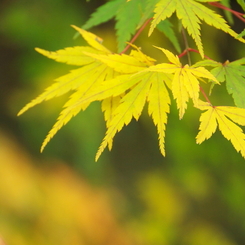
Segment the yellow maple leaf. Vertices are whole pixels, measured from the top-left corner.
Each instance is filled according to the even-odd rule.
[[[130,56],[134,57],[140,61],[141,63],[145,63],[147,65],[145,66],[150,66],[154,65],[156,60],[151,57],[148,56],[141,51],[141,48],[140,48],[135,45],[131,43],[127,43],[132,47],[133,47],[133,48],[130,53]]]
[[[97,62],[92,63],[72,71],[68,74],[60,77],[55,80],[56,82],[47,88],[46,88],[44,92],[27,104],[19,111],[18,116],[22,114],[31,108],[38,104],[51,99],[62,95],[70,91],[76,90],[80,87],[80,92],[83,87],[86,92],[88,86],[91,86],[91,83],[89,83],[88,77],[94,75],[94,72],[90,72],[99,69],[100,71],[101,67],[101,63]]]
[[[44,148],[51,139],[57,132],[59,130],[65,125],[75,116],[82,110],[85,110],[93,100],[88,101],[84,101],[84,103],[80,103],[80,99],[89,94],[93,87],[97,87],[98,86],[104,81],[118,75],[113,69],[108,67],[104,64],[99,63],[101,64],[95,68],[97,69],[93,69],[82,79],[85,79],[85,82],[79,86],[76,90],[71,96],[69,100],[65,103],[64,108],[61,112],[57,120],[57,121],[53,126],[46,137],[41,147],[41,152],[42,152]]]
[[[166,77],[162,77],[159,73],[155,75],[157,78],[155,82],[152,85],[149,92],[147,99],[148,103],[149,103],[148,108],[148,112],[150,116],[152,116],[153,121],[154,123],[157,127],[160,151],[164,157],[165,155],[165,149],[164,145],[165,141],[165,133],[167,121],[167,115],[170,111],[169,105],[171,104],[171,100],[170,99],[169,94],[165,85],[167,79]],[[162,78],[165,82],[165,83],[162,82]]]
[[[53,52],[47,51],[36,47],[36,51],[47,57],[55,60],[61,62],[73,65],[83,66],[83,67],[73,70],[68,74],[58,78],[55,83],[50,86],[40,95],[34,99],[25,106],[19,111],[18,115],[22,114],[29,109],[40,103],[62,95],[72,90],[80,89],[85,86],[86,91],[86,85],[89,80],[89,76],[94,76],[94,71],[101,68],[101,62],[99,62],[95,59],[90,56],[86,56],[86,52],[98,54],[107,54],[112,53],[100,43],[101,39],[95,35],[91,33],[74,26],[72,27],[80,32],[83,37],[92,47],[85,46],[77,47],[71,47],[60,50]],[[87,85],[91,87],[91,84]]]
[[[187,103],[190,97],[193,101],[194,105],[198,102],[199,96],[199,92],[200,88],[198,79],[203,78],[209,79],[218,83],[217,79],[206,69],[203,67],[190,66],[188,65],[182,66],[181,62],[180,62],[179,58],[169,51],[165,49],[157,47],[166,55],[168,59],[171,63],[164,63],[152,66],[147,70],[158,72],[166,73],[170,73],[174,74],[172,82],[172,86],[171,88],[173,95],[176,100],[179,111],[179,118],[181,119],[183,116],[187,107]]]
[[[80,66],[89,64],[93,62],[94,58],[91,57],[84,54],[83,52],[96,53],[102,53],[100,51],[88,46],[78,46],[76,47],[68,47],[64,49],[58,50],[54,52],[38,48],[35,48],[36,51],[45,56],[58,62],[65,63],[72,65]]]
[[[113,118],[116,108],[119,106],[120,102],[122,96],[120,96],[112,97],[114,96],[107,98],[103,100],[101,106],[102,110],[104,113],[104,120],[105,118],[107,128],[109,127],[110,123]],[[113,139],[112,138],[111,142],[108,142],[108,147],[110,151],[112,148]]]
[[[201,2],[207,2],[209,1],[183,0],[159,0],[155,6],[153,20],[149,32],[149,36],[151,34],[159,22],[171,17],[174,12],[176,12],[177,18],[181,21],[184,28],[186,28],[188,33],[194,40],[197,46],[201,56],[204,57],[204,52],[202,42],[200,35],[200,22],[203,21],[209,25],[221,30],[227,33],[238,40],[244,43],[245,40],[239,36],[236,32],[232,30],[223,17],[212,10],[204,6]]]
[[[49,87],[40,95],[29,103],[20,111],[18,115],[23,113],[30,108],[42,102],[64,94],[70,91],[74,91],[70,98],[65,104],[56,122],[46,137],[41,147],[41,152],[47,144],[56,133],[75,116],[82,110],[84,110],[94,101],[102,101],[102,111],[104,111],[107,128],[111,124],[115,117],[114,113],[121,102],[121,97],[129,96],[128,92],[133,88],[137,88],[139,82],[138,77],[134,75],[154,64],[155,60],[141,52],[141,49],[132,44],[130,45],[134,48],[129,55],[121,54],[113,54],[106,48],[102,44],[102,40],[94,34],[73,26],[80,33],[90,46],[75,47],[67,48],[55,52],[51,52],[37,48],[36,50],[40,53],[59,62],[63,62],[69,64],[83,66],[67,74],[55,80],[57,81]],[[106,143],[111,150],[113,138],[112,136]],[[149,83],[145,89],[147,92],[151,84]],[[142,93],[140,96],[146,100]],[[130,114],[125,116],[130,119]],[[138,118],[141,112],[139,109]],[[133,116],[136,118],[136,111]],[[127,120],[121,123],[126,123]]]
[[[97,86],[101,84],[105,79],[109,80],[119,75],[119,73],[91,56],[86,55],[86,53],[93,54],[112,54],[109,50],[102,45],[102,39],[92,33],[88,32],[77,27],[73,26],[80,33],[90,46],[72,47],[67,48],[53,52],[47,51],[42,49],[36,48],[36,51],[46,56],[59,62],[63,62],[68,64],[82,66],[76,70],[72,70],[69,74],[63,76],[57,79],[55,83],[50,86],[40,95],[29,103],[19,111],[18,115],[20,115],[32,107],[42,102],[64,94],[70,91],[74,91],[74,92],[64,106],[65,107],[60,114],[57,121],[46,137],[42,145],[41,150],[42,151],[46,145],[59,129],[67,123],[73,117],[78,114],[81,110],[85,110],[92,101],[86,101],[80,105],[79,99],[87,94]]]
[[[167,122],[167,114],[169,110],[170,99],[164,81],[169,79],[168,75],[155,72],[150,72],[146,68],[145,71],[139,72],[131,76],[128,80],[135,83],[135,84],[128,93],[123,96],[118,106],[115,110],[112,119],[108,122],[107,131],[105,136],[102,142],[96,155],[96,162],[101,154],[114,137],[124,126],[129,124],[134,117],[137,121],[141,114],[146,101],[148,101],[149,105],[149,113],[152,117],[155,125],[157,125],[159,137],[159,144],[161,153],[165,155],[164,147],[165,125]]]
[[[208,110],[202,113],[200,118],[200,122],[199,132],[196,137],[196,141],[199,145],[205,140],[211,137],[218,127],[224,137],[231,142],[235,149],[245,158],[245,135],[242,130],[237,124],[242,125],[240,126],[245,126],[245,109],[229,106],[213,106],[207,102],[200,101],[196,107],[202,110]]]
[[[102,45],[103,39],[102,39],[94,34],[85,30],[82,29],[76,26],[72,25],[73,28],[77,30],[88,43],[90,45],[95,49],[103,52],[108,54],[112,52],[106,48],[106,47]]]
[[[86,53],[87,55],[92,57],[104,63],[108,66],[112,68],[116,71],[122,73],[135,73],[142,70],[148,66],[150,66],[142,59],[143,58],[138,56],[136,57],[131,55],[121,54],[106,54],[106,55],[90,53]]]

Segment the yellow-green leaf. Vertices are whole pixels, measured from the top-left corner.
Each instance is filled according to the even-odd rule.
[[[182,64],[181,63],[178,56],[173,54],[173,53],[166,49],[160,47],[154,46],[155,47],[161,50],[166,56],[170,62],[178,67],[181,67]]]
[[[169,106],[171,102],[166,86],[164,82],[166,79],[166,75],[164,74],[159,73],[155,73],[155,82],[152,82],[152,84],[147,98],[148,104],[149,102],[148,109],[149,115],[151,115],[154,123],[157,127],[159,141],[159,145],[160,151],[161,152],[164,157],[165,155],[165,146],[164,148],[165,139],[164,141],[165,136],[165,132],[167,121],[167,113],[169,113]]]
[[[41,147],[41,152],[50,140],[57,132],[62,127],[70,121],[72,117],[76,116],[81,110],[85,110],[87,107],[92,101],[86,101],[83,103],[80,102],[80,99],[91,91],[93,87],[99,86],[103,81],[109,77],[117,76],[119,74],[114,72],[114,70],[110,68],[103,64],[100,64],[100,66],[97,66],[95,70],[94,68],[85,78],[86,82],[81,85],[77,90],[66,103],[57,120],[57,121],[49,132],[43,143]]]
[[[164,81],[169,79],[168,75],[155,72],[151,72],[147,69],[144,71],[137,73],[129,78],[139,83],[135,84],[127,94],[123,96],[118,107],[115,110],[114,115],[112,119],[108,124],[108,128],[106,134],[100,147],[96,155],[96,160],[97,160],[106,147],[111,141],[114,137],[116,133],[120,131],[124,126],[129,124],[133,117],[137,120],[141,114],[143,108],[146,101],[146,99],[149,103],[149,113],[152,117],[155,124],[158,128],[159,138],[159,142],[160,150],[163,155],[165,154],[164,147],[164,137],[165,133],[161,130],[165,130],[165,125],[167,118],[166,113],[170,112],[169,111],[169,107],[170,101],[168,93],[164,83]],[[153,111],[155,107],[156,111],[154,113]],[[156,91],[158,87],[160,91]],[[153,98],[154,94],[157,97]]]
[[[217,126],[216,118],[213,115],[214,111],[213,110],[209,110],[210,108],[210,104],[208,103],[203,103],[201,107],[200,104],[198,108],[202,110],[207,110],[207,111],[201,114],[200,121],[201,122],[200,125],[199,130],[200,130],[196,138],[196,142],[199,144],[200,144],[205,140],[210,138],[216,130]]]
[[[174,100],[175,98],[177,103],[177,107],[179,110],[179,117],[181,120],[187,108],[187,103],[189,99],[189,94],[187,89],[185,85],[185,78],[181,68],[175,73],[172,83],[172,91],[174,98]]]
[[[101,65],[102,64],[98,62],[94,62],[86,66],[73,70],[68,74],[58,78],[54,81],[57,81],[49,87],[40,95],[29,103],[19,111],[18,115],[22,114],[29,109],[40,103],[62,95],[72,90],[74,90],[81,86],[87,86],[87,82],[89,81],[90,77],[94,75],[94,71],[96,71]]]
[[[156,72],[169,73],[173,73],[174,75],[172,82],[172,91],[173,95],[176,100],[179,111],[179,118],[181,119],[183,116],[187,107],[187,103],[190,97],[195,105],[198,101],[199,97],[199,83],[198,78],[205,78],[210,79],[218,83],[217,79],[207,70],[203,67],[198,67],[186,65],[185,64],[184,68],[180,62],[178,57],[173,55],[170,51],[160,48],[165,54],[169,60],[173,64],[164,63],[149,67],[148,70]]]
[[[215,131],[218,125],[219,129],[224,137],[231,142],[235,149],[245,158],[245,135],[242,130],[237,124],[244,126],[245,124],[245,109],[235,107],[223,106],[213,106],[207,103],[206,102],[206,106],[202,101],[202,105],[196,106],[202,110],[208,110],[201,114],[199,132],[196,138],[196,142],[200,144],[206,139],[210,138]]]
[[[121,96],[118,96],[114,97],[110,97],[106,99],[105,98],[102,102],[101,108],[102,106],[102,111],[104,112],[104,116],[106,123],[107,128],[109,126],[114,114],[115,110],[118,106],[120,102],[121,98]],[[110,151],[112,148],[112,144],[113,140],[110,141],[112,142],[108,142],[108,147]]]
[[[217,65],[211,72],[217,74],[217,78],[221,81],[225,81],[226,82],[226,86],[228,93],[232,95],[234,102],[236,106],[241,108],[245,108],[245,98],[244,93],[245,95],[245,84],[244,80],[245,76],[245,68],[244,63],[245,65],[245,59],[243,58],[232,62],[227,61],[223,64],[219,63]]]
[[[128,125],[132,119],[134,117],[137,121],[141,113],[145,103],[147,94],[149,90],[151,84],[148,78],[149,77],[147,77],[139,83],[129,92],[121,99],[121,103],[120,104],[116,109],[115,111],[115,115],[108,126],[108,129],[101,145],[100,146],[98,151],[96,155],[96,161],[97,161],[99,157],[106,147],[111,141],[114,137],[116,133],[120,131],[123,127],[124,125]]]
[[[79,46],[75,47],[70,47],[56,51],[56,52],[47,51],[43,49],[37,48],[35,48],[36,51],[45,56],[58,62],[66,63],[70,65],[75,65],[80,66],[88,64],[93,62],[95,59],[91,57],[84,54],[84,52],[95,53],[101,53],[101,52],[90,47],[86,47]]]
[[[130,56],[134,57],[140,61],[142,64],[142,62],[146,64],[146,66],[150,66],[154,65],[154,64],[156,60],[148,56],[142,52],[140,48],[135,45],[134,45],[130,43],[128,44],[134,48],[134,49],[131,50],[130,55]]]
[[[230,28],[230,27],[222,16],[216,13],[212,10],[206,7],[198,1],[192,0],[159,0],[159,1],[154,10],[155,14],[149,31],[150,36],[156,26],[159,22],[168,18],[176,11],[177,16],[181,21],[184,28],[186,28],[189,34],[194,40],[202,57],[204,57],[204,52],[202,43],[200,35],[200,20],[202,20],[209,25],[221,30],[231,35],[231,36],[244,43],[245,41],[243,38],[239,37],[237,33]]]
[[[149,32],[149,35],[151,35],[156,26],[160,21],[165,20],[165,19],[170,17],[176,10],[176,0],[160,0],[156,5],[155,9],[154,10],[155,14],[153,18]]]
[[[90,45],[94,48],[100,51],[104,51],[103,52],[108,54],[112,52],[111,51],[107,49],[107,48],[102,45],[103,40],[99,37],[92,33],[82,29],[76,26],[72,25],[72,27],[78,31],[88,43]]]
[[[122,54],[121,55],[117,54],[113,54],[103,55],[86,53],[87,55],[104,63],[118,72],[123,73],[129,74],[130,73],[135,73],[142,70],[148,66],[148,64],[143,59],[142,61],[137,58],[133,56]]]

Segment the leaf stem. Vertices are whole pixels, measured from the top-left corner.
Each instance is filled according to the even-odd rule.
[[[212,105],[212,104],[209,99],[204,90],[201,86],[199,86],[200,90],[207,102],[211,105]]]
[[[183,27],[182,28],[181,30],[183,38],[185,45],[186,49],[185,49],[187,56],[189,65],[191,66],[191,60],[189,50],[190,49],[189,46],[188,41],[186,35],[186,33]]]
[[[190,52],[201,53],[199,51],[191,48],[189,48],[185,49],[180,55],[177,56],[180,58],[189,53]],[[205,58],[211,60],[213,60],[211,58],[206,55],[204,55]]]
[[[148,24],[153,18],[149,18],[149,19],[145,21],[145,22],[140,28],[134,36],[129,43],[130,43],[132,44],[138,37],[140,34]],[[126,52],[131,46],[132,45],[128,44],[122,52],[119,53],[122,54]]]
[[[243,16],[244,16],[244,13],[241,13],[233,10],[228,7],[225,6],[219,3],[215,2],[209,2],[210,5],[214,6],[219,8],[230,12],[242,21],[245,22],[245,20]]]

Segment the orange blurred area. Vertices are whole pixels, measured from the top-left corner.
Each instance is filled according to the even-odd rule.
[[[91,185],[86,179],[79,175],[63,161],[55,159],[51,160],[45,164],[38,159],[31,156],[19,145],[11,135],[1,131],[0,137],[0,236],[4,241],[0,239],[0,245],[27,245],[35,244],[39,245],[54,244],[81,244],[106,245],[115,244],[120,245],[147,244],[175,244],[176,241],[180,241],[187,245],[202,245],[206,244],[217,245],[236,245],[221,226],[206,220],[203,215],[192,214],[194,206],[191,195],[196,196],[196,192],[203,192],[196,199],[206,202],[210,196],[207,185],[204,193],[204,183],[200,189],[197,185],[188,190],[186,185],[184,189],[176,185],[170,177],[156,171],[139,175],[136,180],[136,194],[143,205],[135,206],[142,210],[136,215],[129,215],[128,211],[124,211],[120,214],[121,207],[114,207],[125,201],[121,193],[114,188],[107,188]],[[205,174],[199,174],[199,179],[206,179]],[[124,213],[128,215],[126,219],[120,216]],[[189,180],[188,185],[193,181]]]
[[[102,188],[92,186],[85,180],[72,171],[65,163],[61,162],[50,163],[53,167],[49,168],[39,167],[35,167],[39,159],[34,159],[12,140],[10,136],[1,131],[0,136],[0,233],[8,245],[47,244],[118,244],[120,245],[133,244],[123,229],[118,223],[115,217],[115,213],[110,202],[111,192]]]

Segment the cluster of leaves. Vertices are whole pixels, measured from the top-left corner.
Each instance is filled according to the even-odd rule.
[[[198,2],[207,2],[215,6],[225,9],[230,11],[225,12],[231,23],[233,21],[231,12],[238,17],[243,18],[242,15],[230,9],[229,0],[221,0],[222,5],[214,2],[219,2],[219,0],[214,1],[210,0],[129,0],[113,0],[115,1],[110,1],[100,7],[92,14],[90,19],[81,27],[86,30],[115,18],[116,22],[115,28],[118,39],[118,51],[121,52],[125,46],[125,43],[128,42],[137,29],[140,29],[145,21],[152,20],[149,35],[152,33],[155,28],[164,33],[166,37],[168,37],[176,49],[180,54],[181,50],[180,45],[175,33],[176,29],[169,19],[174,12],[176,12],[177,17],[181,22],[182,26],[187,29],[188,33],[193,37],[201,54],[203,55],[203,50],[200,35],[200,20],[202,20],[208,24],[227,33],[236,38],[237,38],[237,34],[227,25],[223,17]],[[238,3],[245,12],[245,4],[244,0],[237,0]]]
[[[101,108],[104,113],[107,129],[106,134],[96,156],[96,161],[107,146],[111,150],[114,136],[125,126],[129,124],[133,118],[138,120],[146,103],[148,103],[148,112],[157,128],[159,139],[159,146],[161,153],[165,155],[164,139],[168,113],[170,112],[171,94],[176,102],[180,120],[184,116],[189,99],[193,102],[194,107],[206,111],[201,114],[199,132],[196,138],[196,143],[201,143],[212,136],[218,126],[224,137],[231,141],[236,150],[245,158],[245,135],[238,125],[245,126],[245,84],[244,80],[245,74],[245,58],[232,62],[219,63],[210,59],[204,59],[205,56],[200,33],[200,20],[225,32],[241,42],[245,43],[244,39],[230,28],[223,17],[207,7],[204,3],[212,4],[227,9],[229,1],[222,1],[224,5],[206,0],[113,0],[100,7],[83,27],[83,29],[73,26],[87,42],[89,46],[72,47],[52,52],[37,48],[36,51],[54,60],[72,65],[76,65],[80,67],[61,77],[43,93],[24,107],[19,113],[19,115],[34,106],[44,101],[64,94],[70,91],[74,91],[61,112],[56,123],[50,131],[43,143],[41,151],[62,126],[68,122],[82,110],[85,110],[93,101],[101,101]],[[201,60],[193,65],[180,63],[180,57],[192,49],[186,49],[179,57],[165,48],[155,47],[167,57],[167,62],[158,64],[156,60],[143,53],[140,48],[129,42],[125,49],[124,44],[137,29],[134,40],[147,23],[151,22],[149,35],[157,28],[165,30],[165,34],[169,37],[176,49],[180,51],[180,46],[174,33],[169,18],[174,12],[183,27],[194,40],[198,49],[196,52],[200,53]],[[115,17],[116,21],[116,26],[121,54],[115,54],[102,45],[101,38],[85,30],[108,20]],[[216,84],[226,83],[227,90],[234,100],[235,106],[213,106],[201,85],[203,82],[210,83],[211,88]],[[244,1],[237,1],[244,9],[245,7]],[[207,102],[200,100],[200,90],[203,96]],[[129,55],[124,53],[131,47]]]

